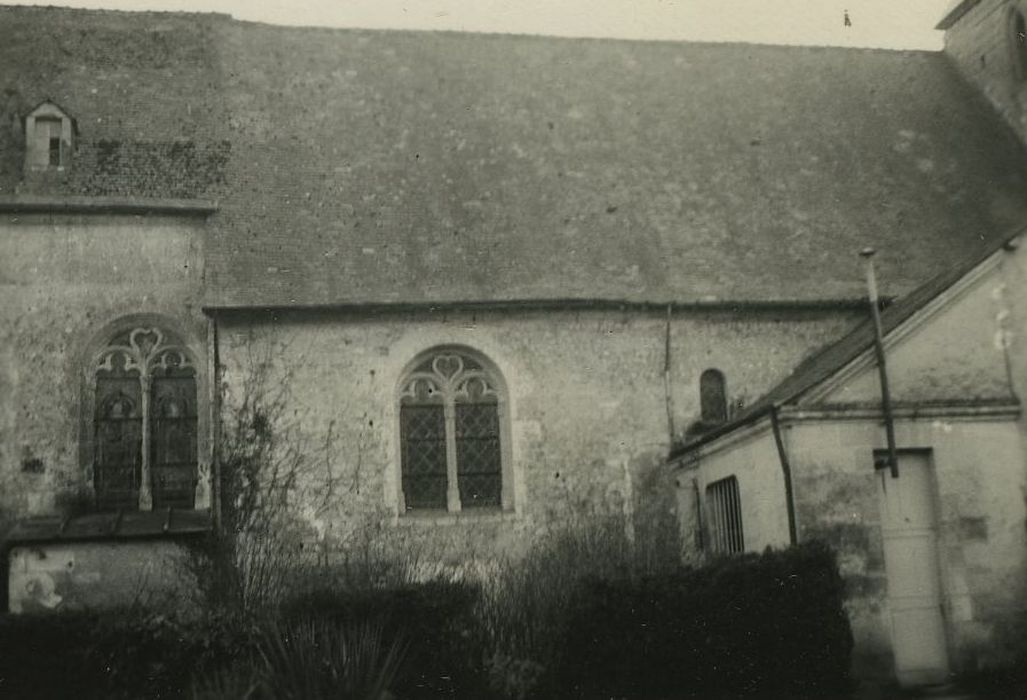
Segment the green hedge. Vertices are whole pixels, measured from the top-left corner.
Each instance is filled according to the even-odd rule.
[[[564,658],[548,684],[554,696],[651,698],[762,695],[773,697],[822,696],[847,688],[852,636],[843,605],[843,586],[832,551],[823,545],[809,544],[781,551],[721,559],[701,568],[649,578],[588,582],[571,612]]]

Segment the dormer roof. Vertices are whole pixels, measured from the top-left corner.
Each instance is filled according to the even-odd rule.
[[[54,100],[48,98],[41,101],[26,114],[23,122],[29,118],[36,118],[43,117],[67,119],[71,122],[73,132],[76,136],[79,134],[78,129],[77,120],[66,110]]]

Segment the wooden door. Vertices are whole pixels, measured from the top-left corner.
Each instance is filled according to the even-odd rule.
[[[908,452],[899,454],[898,478],[894,478],[888,468],[878,469],[876,474],[880,505],[886,571],[888,580],[888,600],[891,616],[893,650],[898,681],[903,686],[927,685],[943,682],[948,679],[949,667],[937,544],[937,521],[934,503],[933,478],[929,452]]]

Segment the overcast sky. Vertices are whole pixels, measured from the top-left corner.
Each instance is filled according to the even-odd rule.
[[[942,45],[942,33],[933,29],[953,0],[63,0],[53,0],[56,5],[127,10],[175,10],[227,12],[237,18],[276,24],[375,28],[425,29],[606,37],[860,46],[938,50]],[[15,0],[0,0],[0,4],[50,4]],[[845,26],[844,16],[847,9],[852,26]]]

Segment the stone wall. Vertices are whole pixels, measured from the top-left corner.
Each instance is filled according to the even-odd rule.
[[[945,33],[945,51],[963,76],[980,90],[1022,140],[1027,140],[1027,81],[1018,77],[1014,66],[1013,31],[1010,22],[1010,14],[1014,7],[1027,14],[1027,4],[1021,0],[983,0],[967,12]]]
[[[663,465],[671,443],[664,379],[667,318],[657,311],[543,311],[437,312],[419,311],[359,314],[328,311],[266,315],[235,313],[218,317],[219,351],[230,402],[237,398],[255,360],[269,355],[273,361],[273,383],[288,381],[288,403],[312,449],[322,449],[330,435],[329,456],[336,492],[324,513],[309,518],[315,530],[333,529],[336,538],[364,522],[389,523],[414,537],[445,538],[470,556],[523,546],[532,533],[553,523],[614,515],[639,542],[672,546],[677,531],[670,474]],[[507,384],[515,494],[512,512],[481,515],[422,517],[398,514],[399,486],[398,385],[402,371],[418,354],[435,346],[459,344],[482,353],[497,366]],[[703,370],[715,366],[725,373],[732,400],[751,398],[781,378],[814,345],[839,333],[852,319],[829,314],[755,315],[745,318],[696,313],[675,315],[671,321],[672,412],[677,433],[699,417],[698,382]]]
[[[146,313],[165,319],[179,327],[196,353],[205,358],[206,322],[199,308],[203,263],[202,220],[154,216],[9,214],[0,219],[0,398],[0,511],[4,520],[29,515],[58,512],[71,507],[84,494],[89,457],[79,449],[92,417],[83,415],[83,395],[89,370],[87,356],[105,329],[119,318]]]
[[[42,613],[54,611],[93,610],[135,604],[154,609],[181,611],[196,603],[196,591],[187,561],[188,553],[180,544],[169,541],[111,542],[79,542],[13,547],[8,556],[8,610],[13,613]]]

